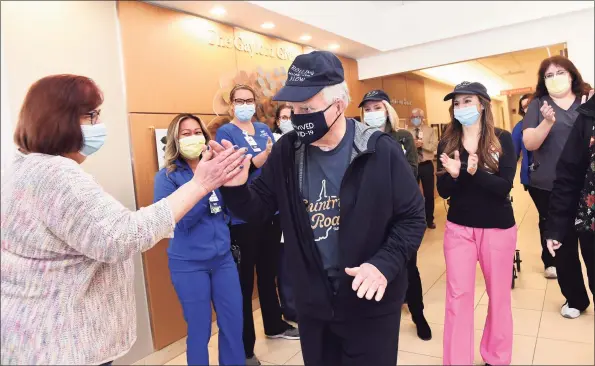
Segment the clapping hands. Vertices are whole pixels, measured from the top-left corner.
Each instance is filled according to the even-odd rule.
[[[459,176],[461,167],[460,154],[457,150],[454,153],[454,158],[450,158],[449,156],[444,153],[440,155],[440,160],[444,169],[455,179]]]

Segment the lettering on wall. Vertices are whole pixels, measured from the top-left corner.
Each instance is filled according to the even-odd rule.
[[[281,60],[293,60],[299,53],[297,49],[289,46],[280,46],[276,47],[264,43],[258,40],[243,36],[222,36],[215,30],[211,29],[209,32],[209,45],[228,48],[234,48],[239,51],[249,53],[251,57],[258,55],[273,58],[277,58]]]
[[[412,102],[405,99],[399,100],[395,99],[392,99],[391,102],[391,104],[398,105],[412,106]]]

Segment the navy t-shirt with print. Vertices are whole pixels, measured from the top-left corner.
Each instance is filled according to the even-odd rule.
[[[270,129],[266,124],[259,122],[254,122],[253,124],[255,131],[255,135],[249,135],[237,126],[231,123],[228,123],[220,127],[217,131],[215,140],[221,144],[221,140],[225,139],[242,148],[244,147],[248,149],[247,153],[255,156],[266,150],[267,139],[270,137],[274,143],[275,139]],[[256,169],[248,178],[248,183],[249,183],[260,175],[260,169]],[[232,215],[231,220],[232,225],[242,224],[246,222],[239,219]]]
[[[350,162],[355,131],[355,121],[348,119],[346,133],[337,147],[329,151],[324,151],[314,146],[307,146],[305,160],[305,171],[303,185],[303,196],[310,219],[316,245],[321,257],[324,268],[330,278],[336,277],[343,271],[339,267],[338,240],[340,212],[340,199],[339,195],[342,180]]]

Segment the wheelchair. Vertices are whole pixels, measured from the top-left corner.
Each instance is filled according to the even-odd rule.
[[[511,289],[515,289],[515,281],[518,276],[517,274],[521,271],[521,264],[522,260],[520,258],[520,253],[519,249],[515,249],[515,254],[513,260],[513,275],[512,280]]]
[[[513,257],[513,266],[512,270],[513,274],[512,278],[511,289],[515,289],[515,281],[518,277],[518,275],[521,271],[521,265],[522,261],[520,255],[520,251],[519,249],[515,249],[515,253]],[[448,200],[445,200],[445,209],[448,214],[448,206],[450,206],[450,199],[446,199]],[[509,199],[511,203],[513,202],[513,198],[509,195],[508,199]]]

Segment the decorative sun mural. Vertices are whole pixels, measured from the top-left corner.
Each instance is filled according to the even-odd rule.
[[[277,102],[272,101],[273,96],[284,86],[287,76],[287,72],[283,66],[275,68],[270,71],[266,71],[260,66],[253,71],[247,72],[243,70],[231,75],[221,77],[220,82],[220,88],[216,93],[213,100],[213,110],[216,115],[208,124],[209,131],[214,137],[218,128],[231,120],[229,113],[229,93],[236,84],[243,84],[251,86],[256,92],[256,114],[253,120],[259,121],[265,123],[272,129],[275,123],[275,111],[277,106]]]

